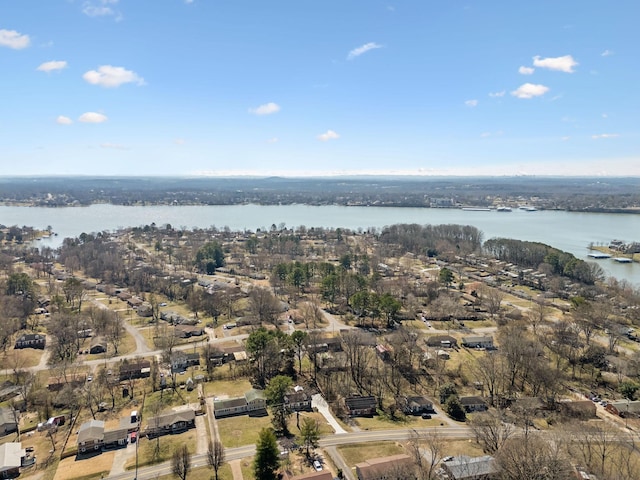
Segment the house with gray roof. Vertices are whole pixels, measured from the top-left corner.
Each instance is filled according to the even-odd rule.
[[[261,390],[252,389],[247,391],[243,397],[238,397],[214,401],[214,416],[218,418],[235,415],[250,414],[266,410],[266,401],[264,394]]]
[[[100,450],[102,447],[104,439],[104,421],[92,419],[82,424],[79,428],[77,442],[79,453],[84,453],[90,451]]]
[[[13,432],[16,432],[18,426],[17,419],[18,417],[16,412],[11,408],[0,408],[0,435],[6,435]]]
[[[496,477],[498,470],[498,465],[494,458],[490,456],[475,457],[471,457],[464,455],[459,455],[448,461],[441,463],[443,469],[449,476],[450,480],[488,480]]]
[[[0,475],[4,478],[8,478],[18,476],[20,472],[20,468],[25,464],[26,450],[23,449],[20,442],[10,442],[0,445]]]
[[[150,419],[145,429],[145,433],[149,436],[157,436],[172,433],[178,433],[195,427],[195,411],[192,409],[186,409],[184,410],[167,412]]]

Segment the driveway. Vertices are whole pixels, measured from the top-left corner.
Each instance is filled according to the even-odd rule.
[[[316,394],[312,396],[312,407],[317,409],[319,413],[321,413],[329,425],[333,428],[336,434],[346,434],[347,432],[341,426],[335,418],[330,411],[327,403],[324,399],[320,394]]]

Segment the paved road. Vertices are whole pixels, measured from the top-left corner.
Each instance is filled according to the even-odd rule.
[[[441,437],[452,439],[462,439],[469,438],[473,435],[470,428],[462,426],[457,427],[438,427],[415,429],[403,429],[357,432],[338,435],[329,435],[320,439],[319,446],[325,448],[348,444],[384,441],[408,441],[413,432],[426,433],[437,429]],[[139,469],[137,477],[138,480],[152,480],[159,476],[171,473],[171,466],[169,461],[164,463]],[[225,458],[227,462],[237,460],[255,455],[255,444],[225,450]],[[197,454],[192,456],[192,463],[194,468],[206,465],[206,454]],[[135,477],[134,471],[106,477],[113,480],[129,480]]]

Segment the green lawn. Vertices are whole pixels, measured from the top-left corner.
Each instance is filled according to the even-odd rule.
[[[241,415],[217,420],[218,431],[223,445],[227,448],[234,448],[256,443],[260,430],[265,427],[271,427],[271,420],[269,416],[259,417],[251,417],[247,415]]]
[[[352,467],[359,463],[360,463],[369,459],[405,453],[407,453],[400,443],[387,441],[385,442],[374,442],[370,443],[341,446],[337,448],[348,466]]]

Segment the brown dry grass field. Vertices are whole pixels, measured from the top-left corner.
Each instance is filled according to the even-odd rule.
[[[271,427],[271,420],[269,416],[259,417],[251,417],[247,415],[230,417],[217,420],[218,431],[222,442],[226,448],[234,448],[246,445],[255,444],[257,440],[260,430],[265,427]]]
[[[405,453],[407,453],[401,443],[388,441],[384,442],[374,442],[362,444],[356,444],[341,446],[337,448],[344,459],[346,464],[352,467],[359,463],[369,459]]]
[[[75,456],[64,459],[59,462],[57,470],[53,480],[62,480],[99,478],[103,475],[106,477],[110,472],[113,461],[116,452],[114,451],[97,454],[88,458],[83,456],[82,460]]]

